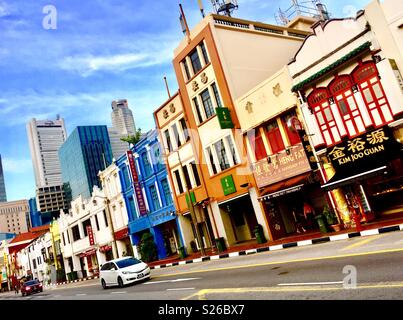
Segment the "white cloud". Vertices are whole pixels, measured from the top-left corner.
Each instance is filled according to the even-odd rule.
[[[31,172],[32,170],[32,163],[31,159],[9,158],[8,159],[7,157],[2,159],[3,169],[6,174],[9,173],[18,174]]]
[[[10,13],[11,13],[8,5],[4,1],[0,1],[0,18],[3,17],[10,15]]]

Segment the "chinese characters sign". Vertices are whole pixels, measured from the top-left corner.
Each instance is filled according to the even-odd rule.
[[[393,136],[390,132],[389,128],[386,125],[385,127],[368,132],[358,137],[351,139],[333,147],[329,148],[327,153],[328,157],[336,171],[336,172],[341,171],[348,175],[354,174],[357,171],[362,171],[362,169],[370,169],[379,166],[392,158],[399,149]]]
[[[274,156],[271,156],[271,163],[266,159],[261,160],[254,165],[254,175],[259,188],[266,186],[285,179],[293,177],[311,170],[310,165],[306,157],[303,145],[297,145],[290,149],[290,154],[284,153],[280,153]]]
[[[223,129],[234,128],[234,124],[233,124],[229,109],[227,108],[217,108],[215,109],[218,119],[221,129]]]
[[[221,179],[221,183],[224,194],[224,195],[228,195],[236,192],[236,189],[232,175],[227,175],[229,176],[224,177]]]
[[[93,231],[91,226],[87,226],[86,228],[89,240],[89,242],[91,246],[94,245],[95,241],[94,243],[94,238]]]
[[[318,169],[317,162],[313,152],[313,148],[311,144],[310,143],[309,138],[305,130],[298,130],[298,133],[307,158],[311,169],[313,170]]]
[[[132,176],[133,186],[139,209],[139,214],[142,215],[146,215],[147,213],[147,209],[145,203],[145,202],[142,191],[140,185],[138,181],[138,177],[135,165],[135,162],[132,151],[128,150],[126,153],[128,159],[130,171]]]

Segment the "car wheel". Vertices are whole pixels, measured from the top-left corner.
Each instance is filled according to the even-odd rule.
[[[106,283],[104,279],[103,280],[102,278],[101,283],[103,289],[107,289]]]
[[[123,286],[124,286],[122,278],[119,276],[118,279],[118,284],[121,289]]]

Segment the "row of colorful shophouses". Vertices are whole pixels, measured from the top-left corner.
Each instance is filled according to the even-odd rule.
[[[185,37],[175,50],[173,63],[179,90],[154,112],[156,129],[147,133],[140,142],[99,175],[103,188],[94,188],[91,199],[77,198],[71,204],[71,209],[51,225],[58,225],[57,235],[42,234],[16,253],[23,275],[29,271],[41,278],[40,262],[54,260],[56,269],[62,269],[69,278],[96,275],[101,264],[110,259],[127,255],[138,255],[138,245],[143,232],[151,232],[158,249],[158,260],[177,256],[182,247],[187,255],[205,248],[205,253],[216,252],[220,240],[227,248],[256,243],[255,227],[260,224],[266,241],[280,240],[301,235],[317,234],[321,229],[317,217],[327,209],[334,214],[334,230],[347,230],[378,221],[392,221],[403,217],[403,169],[402,162],[403,114],[403,3],[391,0],[372,2],[351,18],[323,20],[298,16],[286,26],[272,25],[212,14],[207,16],[192,30],[186,30]]]

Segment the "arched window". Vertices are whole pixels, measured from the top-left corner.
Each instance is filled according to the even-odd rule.
[[[309,95],[307,99],[308,104],[315,116],[324,140],[327,145],[331,145],[337,142],[341,141],[341,138],[339,130],[336,124],[335,119],[330,107],[329,100],[328,101],[329,96],[328,92],[326,88],[315,88]]]
[[[329,91],[338,107],[341,116],[350,137],[355,136],[361,133],[365,132],[365,127],[362,116],[354,96],[352,88],[353,84],[349,75],[336,76],[336,77],[328,86]]]
[[[357,83],[359,89],[362,95],[370,116],[375,127],[379,127],[389,122],[393,121],[393,117],[391,111],[388,101],[381,83],[375,63],[371,61],[361,63],[352,73],[352,76],[355,83]]]

